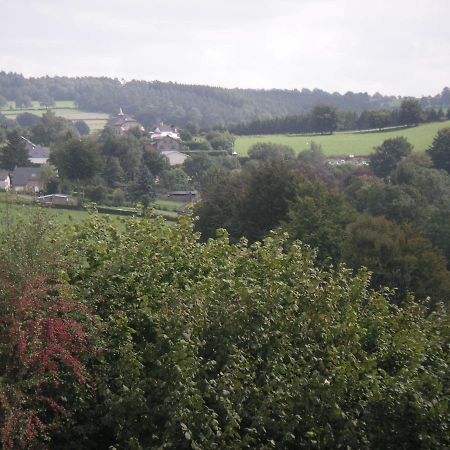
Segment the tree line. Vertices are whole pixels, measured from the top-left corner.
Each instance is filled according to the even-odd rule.
[[[238,135],[291,134],[320,133],[331,133],[335,131],[346,131],[376,129],[380,130],[387,127],[406,126],[416,125],[423,122],[432,122],[450,119],[450,107],[448,110],[431,108],[423,109],[419,101],[412,98],[407,98],[402,100],[399,107],[391,110],[365,110],[359,113],[339,110],[332,105],[322,104],[315,105],[309,113],[266,119],[258,119],[230,126],[230,131]]]
[[[18,107],[28,106],[33,99],[51,107],[55,100],[74,100],[79,108],[89,111],[116,113],[120,107],[137,118],[145,127],[162,121],[184,127],[188,122],[193,121],[203,128],[208,128],[258,120],[302,114],[309,111],[317,104],[330,104],[344,111],[361,112],[365,110],[390,110],[398,106],[400,99],[396,97],[377,94],[371,96],[366,93],[328,93],[319,89],[285,90],[228,89],[215,87],[155,81],[150,82],[134,80],[128,82],[104,77],[48,77],[26,78],[22,74],[0,72],[0,106],[8,100],[15,101]],[[422,108],[440,109],[450,107],[450,89],[444,88],[440,94],[419,99]]]

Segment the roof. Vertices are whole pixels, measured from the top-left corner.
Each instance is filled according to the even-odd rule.
[[[48,160],[50,153],[50,148],[35,144],[23,136],[21,136],[21,139],[26,142],[26,146],[28,150],[29,158],[47,158]]]
[[[181,152],[174,150],[170,150],[168,151],[161,151],[161,155],[166,156],[169,161],[170,166],[180,165],[184,163],[184,162],[188,157],[189,156]]]
[[[163,132],[165,133],[157,134],[153,133],[151,136],[151,139],[155,141],[156,140],[161,140],[165,138],[169,138],[174,140],[178,142],[180,141],[180,139],[178,135],[174,133],[170,132],[169,133]]]
[[[0,180],[4,180],[9,176],[9,172],[6,170],[0,169]]]
[[[177,131],[175,127],[166,125],[162,122],[161,122],[158,127],[154,130],[154,133],[161,133],[168,132],[177,133]]]
[[[39,181],[39,174],[40,168],[34,167],[16,167],[12,173],[13,185],[16,186],[25,186],[28,182],[33,181]]]
[[[50,154],[50,148],[41,146],[39,145],[35,145],[32,150],[29,151],[29,158],[49,158]]]
[[[120,108],[120,110],[117,116],[111,117],[108,122],[109,126],[121,127],[126,123],[134,123],[138,125],[143,129],[142,125],[135,119],[133,117],[123,113],[122,108]]]
[[[55,197],[60,198],[68,199],[69,197],[68,195],[60,194],[49,194],[47,195],[39,196],[38,199],[53,198]]]
[[[194,190],[192,191],[171,191],[169,195],[197,195],[198,193],[198,191]]]
[[[161,122],[159,126],[152,132],[151,137],[152,140],[157,140],[161,139],[165,137],[170,137],[176,140],[180,140],[180,137],[177,130],[174,126],[168,126]]]

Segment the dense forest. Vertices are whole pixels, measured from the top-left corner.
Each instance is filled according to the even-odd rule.
[[[126,82],[117,79],[88,77],[73,78],[65,77],[50,77],[26,78],[20,74],[0,72],[0,95],[5,100],[14,100],[18,106],[25,106],[34,99],[49,104],[55,100],[74,100],[80,109],[114,113],[121,107],[134,116],[146,126],[163,121],[184,127],[188,122],[193,122],[202,127],[222,126],[260,119],[269,119],[291,115],[297,115],[310,111],[318,102],[332,105],[343,111],[361,112],[365,110],[393,109],[401,103],[398,97],[373,94],[348,92],[344,94],[328,93],[318,89],[286,90],[226,89],[225,88],[193,85],[185,85],[169,82],[154,81],[150,82],[134,80]],[[450,89],[446,88],[436,96],[420,98],[422,108],[448,108],[450,104]]]

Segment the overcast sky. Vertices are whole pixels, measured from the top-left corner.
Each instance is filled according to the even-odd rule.
[[[231,87],[270,88],[318,88],[330,91],[363,91],[399,95],[433,95],[450,84],[450,0],[106,0],[0,0],[1,11],[0,70],[20,72],[27,76],[52,75],[89,75],[136,79],[170,81]]]

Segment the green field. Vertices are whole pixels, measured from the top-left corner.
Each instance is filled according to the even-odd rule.
[[[85,211],[52,210],[48,208],[44,208],[38,205],[28,204],[10,204],[0,203],[0,228],[4,228],[13,225],[16,220],[27,220],[31,215],[39,210],[43,212],[48,219],[58,224],[80,223],[87,218],[89,213]]]
[[[258,142],[271,142],[279,144],[289,145],[297,152],[307,149],[312,141],[321,145],[325,154],[329,156],[343,156],[351,154],[359,156],[369,155],[372,152],[374,147],[379,145],[386,139],[399,136],[404,136],[411,142],[417,151],[422,151],[429,147],[433,140],[439,129],[446,127],[450,127],[450,120],[445,122],[425,124],[415,127],[398,130],[377,132],[359,133],[338,133],[331,135],[306,136],[302,135],[276,135],[242,136],[236,138],[235,146],[235,150],[239,155],[243,156],[247,155],[248,149],[254,144]]]
[[[64,101],[56,101],[54,107],[50,108],[57,116],[60,116],[73,121],[81,120],[85,121],[92,131],[102,129],[108,119],[109,115],[105,113],[95,112],[87,112],[78,109],[73,101],[68,100]],[[4,108],[0,109],[0,113],[13,120],[19,114],[27,112],[40,116],[45,113],[47,109],[39,105],[39,102],[33,101],[31,108],[24,108],[16,109],[14,102],[9,102]]]
[[[35,203],[34,197],[28,195],[0,192],[0,228],[4,227],[18,219],[22,219],[26,220],[29,215],[38,210],[42,211],[54,222],[59,224],[78,223],[87,218],[89,214],[87,211],[81,210],[51,209]],[[182,208],[186,205],[181,202],[177,202],[169,200],[158,199],[151,205],[157,215],[161,215],[168,220],[175,220],[178,216],[177,210]],[[119,222],[127,218],[112,214],[100,214],[107,215],[115,220]],[[118,208],[116,209],[135,211],[135,208],[127,207]],[[108,207],[112,209],[116,208]]]

